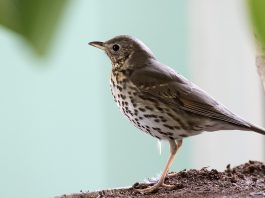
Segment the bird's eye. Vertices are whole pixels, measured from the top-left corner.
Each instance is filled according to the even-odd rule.
[[[120,48],[120,46],[116,44],[115,43],[112,47],[112,48],[116,53]]]

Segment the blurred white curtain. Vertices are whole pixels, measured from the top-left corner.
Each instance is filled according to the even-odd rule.
[[[194,83],[196,83],[234,112],[249,121],[258,125],[262,126],[264,118],[263,110],[264,94],[262,90],[260,81],[256,71],[255,62],[255,47],[253,42],[248,20],[246,2],[241,0],[199,0],[189,0],[189,25],[188,29],[190,42],[189,45],[189,65]],[[237,165],[250,159],[255,160],[264,160],[264,136],[254,133],[239,131],[221,131],[216,133],[207,133],[191,138],[192,151],[193,155],[192,159],[195,167],[209,166],[214,168],[223,169],[229,162],[233,165]]]

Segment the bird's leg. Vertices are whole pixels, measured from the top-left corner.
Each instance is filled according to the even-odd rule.
[[[177,142],[177,146],[178,146],[177,150],[181,147],[182,143],[182,140],[181,140]],[[170,173],[166,175],[169,177],[175,177],[177,173]]]
[[[173,162],[177,151],[180,147],[182,144],[182,140],[174,141],[176,140],[169,140],[170,146],[170,155],[166,165],[162,173],[158,182],[154,185],[150,187],[143,189],[135,189],[139,192],[144,193],[150,193],[155,191],[161,186],[169,188],[173,188],[175,186],[168,185],[164,183],[167,173],[170,167]]]

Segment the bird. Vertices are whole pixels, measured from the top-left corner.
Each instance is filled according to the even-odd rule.
[[[132,36],[126,35],[120,35],[104,42],[98,41],[89,42],[88,44],[104,51],[110,59],[112,66],[110,80],[110,88],[114,99],[123,115],[125,115],[135,127],[159,140],[167,140],[170,146],[170,155],[158,181],[154,185],[141,189],[136,190],[142,193],[150,193],[159,190],[159,188],[172,188],[172,185],[165,184],[165,179],[172,163],[178,150],[181,146],[184,138],[200,134],[203,132],[210,132],[222,130],[234,130],[253,131],[265,135],[265,129],[254,125],[233,113],[227,108],[194,83],[175,71],[170,67],[160,62],[149,48],[140,40]]]

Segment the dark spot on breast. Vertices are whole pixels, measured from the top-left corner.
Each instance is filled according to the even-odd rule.
[[[164,112],[163,108],[159,107],[158,105],[156,108],[156,109],[161,112]]]
[[[166,113],[168,116],[174,119],[174,118],[173,114],[169,113]]]
[[[144,95],[139,95],[138,97],[143,100],[146,100],[146,97],[142,96]]]
[[[162,131],[159,131],[159,133],[165,135],[163,136],[167,136],[167,133]]]
[[[154,119],[155,122],[159,123],[161,121],[158,119]]]
[[[180,134],[179,136],[184,138],[189,136],[185,134]]]
[[[127,109],[126,108],[126,112],[132,116],[133,116],[133,114],[131,110]]]
[[[164,116],[159,116],[159,118],[160,118],[162,122],[166,122],[167,120],[167,118],[166,120]]]
[[[160,132],[161,130],[161,128],[156,127],[152,127],[152,129]]]
[[[123,111],[125,116],[130,120],[131,120],[128,114],[125,114],[127,113]]]
[[[161,138],[155,135],[156,138],[161,139]]]
[[[115,87],[121,92],[122,91],[122,87],[118,85]]]
[[[137,106],[134,99],[130,98],[131,102],[134,108],[135,107]]]
[[[152,98],[148,97],[144,100],[146,100],[152,102],[154,104],[158,104],[158,101]]]
[[[157,115],[149,114],[144,114],[143,116],[147,118],[157,118]]]
[[[171,132],[167,132],[167,135],[172,136],[173,136],[173,133]]]
[[[161,119],[161,122],[167,122],[167,120],[165,119]]]
[[[153,108],[149,107],[150,106],[145,106],[145,108],[151,111],[153,111]]]
[[[145,109],[140,107],[139,109],[141,112],[145,112],[146,110]]]
[[[181,130],[180,126],[174,126],[174,128],[179,130],[180,128]]]
[[[187,129],[186,125],[182,122],[183,121],[172,114],[168,112],[166,114],[174,120],[180,125],[182,129],[187,130]]]
[[[126,87],[126,84],[128,80],[129,79],[125,78],[122,80],[122,82]]]
[[[121,98],[125,100],[126,98],[126,96],[122,94],[121,93]]]
[[[171,130],[175,129],[173,128],[175,127],[165,124],[163,124],[163,126]]]

